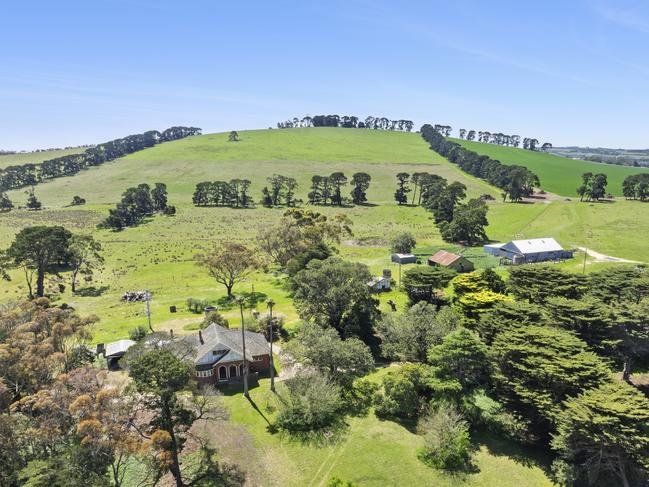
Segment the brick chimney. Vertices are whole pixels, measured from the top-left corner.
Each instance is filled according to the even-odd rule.
[[[200,330],[198,331],[199,337],[199,341],[201,345],[204,344],[204,340],[202,334],[202,330]]]

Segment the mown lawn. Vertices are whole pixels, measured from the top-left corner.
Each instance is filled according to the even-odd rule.
[[[576,189],[581,183],[581,175],[587,172],[607,174],[608,182],[607,191],[616,196],[622,196],[622,181],[629,175],[649,171],[645,168],[637,168],[570,159],[546,153],[477,142],[457,139],[452,140],[479,154],[486,155],[505,164],[521,165],[526,167],[539,176],[542,188],[549,192],[565,196],[576,196]]]
[[[329,444],[321,445],[301,441],[282,434],[269,432],[267,419],[271,423],[278,399],[270,392],[268,379],[261,379],[258,387],[251,389],[251,399],[259,410],[255,410],[241,393],[231,393],[223,397],[230,414],[230,421],[245,426],[245,432],[252,435],[256,456],[264,459],[265,468],[262,474],[255,472],[262,485],[313,487],[325,485],[328,479],[333,476],[357,482],[364,486],[485,486],[514,487],[549,486],[554,485],[547,477],[541,465],[532,452],[523,450],[517,445],[484,435],[474,437],[474,468],[468,473],[446,473],[430,469],[417,459],[417,450],[423,445],[423,438],[413,432],[414,426],[405,426],[393,421],[379,419],[371,411],[367,416],[349,418],[346,428]],[[384,368],[374,374],[385,374]],[[233,443],[229,438],[227,444]]]

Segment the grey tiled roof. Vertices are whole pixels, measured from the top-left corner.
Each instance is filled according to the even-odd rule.
[[[198,333],[185,338],[197,348],[197,353],[194,361],[196,365],[224,362],[239,361],[243,359],[243,353],[241,329],[228,329],[213,323],[202,330],[203,344],[200,343]],[[253,356],[265,355],[269,354],[269,347],[264,334],[247,331],[245,332],[246,348],[246,358],[250,361],[254,360]]]

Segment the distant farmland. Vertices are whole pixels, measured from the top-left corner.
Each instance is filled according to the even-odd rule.
[[[485,155],[498,160],[505,164],[515,164],[525,166],[540,177],[542,188],[546,191],[564,196],[577,196],[576,190],[580,183],[582,174],[586,172],[603,173],[608,176],[608,184],[607,189],[612,195],[622,196],[622,182],[629,175],[649,171],[649,169],[613,165],[570,159],[542,152],[536,152],[515,148],[458,139],[452,140],[477,153]]]
[[[46,150],[38,152],[22,152],[11,154],[4,154],[0,155],[0,168],[4,168],[9,166],[30,163],[39,163],[54,158],[83,152],[86,148],[82,147],[77,147],[79,148]]]

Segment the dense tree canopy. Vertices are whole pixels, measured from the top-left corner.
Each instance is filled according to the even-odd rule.
[[[366,342],[372,334],[372,327],[378,313],[376,300],[371,296],[368,284],[372,276],[367,267],[363,264],[347,262],[337,257],[331,257],[325,260],[313,260],[293,278],[295,287],[294,300],[298,312],[303,319],[312,321],[323,327],[333,327],[344,337],[358,336]]]
[[[608,381],[596,388],[585,391],[577,397],[569,398],[565,404],[565,408],[558,416],[557,432],[552,441],[552,447],[558,452],[561,459],[568,461],[572,471],[571,477],[580,485],[595,485],[599,486],[618,485],[629,487],[636,485],[644,485],[649,475],[649,400],[639,391],[624,383]]]
[[[508,329],[496,335],[490,350],[493,373],[492,377],[499,398],[536,424],[547,424],[539,430],[544,432],[548,422],[554,425],[561,410],[561,402],[570,397],[574,397],[586,389],[596,387],[609,379],[610,371],[598,356],[590,351],[585,343],[577,338],[570,332],[555,328],[535,325]]]

